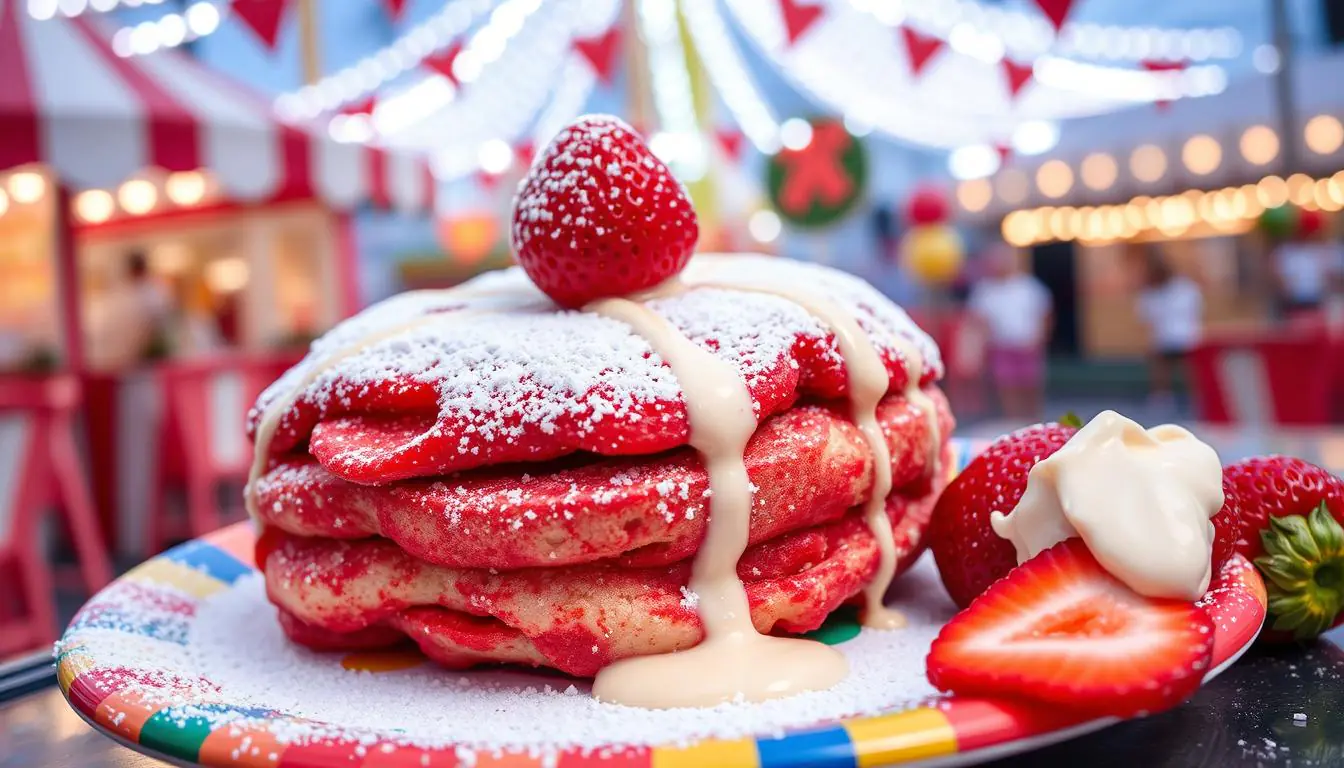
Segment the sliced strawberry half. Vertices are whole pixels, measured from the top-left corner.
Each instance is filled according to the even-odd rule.
[[[960,695],[1020,698],[1067,705],[1103,715],[1129,716],[1162,710],[1180,703],[1197,689],[1210,663],[1214,633],[1211,620],[1199,607],[1187,602],[1146,598],[1135,593],[1102,569],[1080,539],[1065,540],[1011,571],[947,624],[933,643],[927,661],[928,680],[938,689]]]

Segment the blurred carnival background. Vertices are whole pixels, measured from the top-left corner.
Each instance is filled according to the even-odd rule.
[[[105,583],[115,569],[241,515],[239,488],[250,459],[243,414],[260,389],[301,356],[309,340],[364,305],[405,289],[448,286],[511,262],[507,234],[512,193],[535,153],[564,124],[582,112],[615,112],[637,127],[689,188],[701,220],[701,250],[754,250],[841,267],[862,276],[903,304],[942,343],[953,404],[966,434],[986,436],[1043,416],[1117,406],[1147,421],[1195,421],[1232,453],[1278,448],[1344,469],[1344,2],[1333,0],[1202,2],[1054,0],[0,0],[0,656],[52,640],[61,604]]]

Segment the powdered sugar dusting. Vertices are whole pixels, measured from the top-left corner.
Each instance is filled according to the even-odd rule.
[[[422,413],[413,434],[374,440],[361,433],[336,431],[323,463],[352,466],[386,459],[391,446],[404,455],[423,441],[449,446],[463,459],[439,471],[488,463],[484,448],[527,444],[527,450],[496,452],[516,460],[534,451],[553,456],[578,447],[608,453],[632,452],[620,442],[646,433],[641,423],[654,413],[681,412],[685,398],[669,367],[628,325],[590,313],[557,310],[518,268],[480,276],[457,290],[412,292],[381,303],[344,322],[314,344],[307,358],[264,392],[252,417],[281,401],[315,370],[320,370],[296,401],[322,415],[370,414],[370,393],[385,398],[406,397],[438,412]],[[650,307],[697,344],[735,366],[748,386],[770,383],[764,374],[790,360],[799,338],[826,339],[830,332],[806,311],[778,295],[704,287],[648,302]],[[816,292],[842,306],[852,307],[860,324],[890,358],[900,360],[890,334],[903,334],[921,350],[928,370],[942,374],[936,347],[905,313],[860,280],[824,267],[764,256],[698,256],[687,269],[686,280],[755,286],[781,285]],[[613,441],[590,445],[602,421],[622,425]],[[330,365],[332,353],[375,337],[368,347]],[[664,428],[655,449],[664,451],[679,429]],[[537,443],[554,434],[554,447]],[[829,350],[830,361],[838,363],[838,351]],[[277,447],[287,449],[301,434]],[[320,435],[313,448],[324,448]]]
[[[706,282],[734,284],[749,288],[766,289],[775,286],[806,295],[814,295],[854,311],[856,321],[883,353],[899,357],[899,351],[890,341],[890,334],[899,334],[913,343],[922,356],[925,370],[932,371],[935,378],[941,378],[944,371],[940,353],[932,338],[916,325],[905,311],[862,279],[847,273],[820,265],[755,254],[700,254],[688,266],[682,277],[688,283]]]
[[[429,666],[377,674],[344,670],[337,655],[313,653],[286,640],[265,600],[260,577],[249,577],[202,605],[187,648],[199,673],[220,686],[219,698],[235,705],[270,709],[328,724],[346,736],[400,730],[408,743],[428,747],[456,743],[477,749],[589,747],[678,744],[710,737],[727,738],[778,735],[786,729],[917,705],[936,693],[925,680],[923,661],[930,641],[954,610],[939,588],[932,564],[927,558],[901,581],[902,609],[911,619],[910,629],[900,632],[867,632],[837,647],[849,658],[852,673],[835,688],[757,704],[729,704],[710,709],[647,710],[600,703],[588,696],[588,682],[547,675],[499,671],[454,672]],[[286,725],[297,739],[307,735],[299,725]]]

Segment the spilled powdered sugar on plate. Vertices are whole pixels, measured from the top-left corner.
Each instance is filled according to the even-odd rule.
[[[451,671],[425,664],[411,669],[374,673],[343,669],[340,654],[312,652],[290,643],[280,630],[260,576],[249,576],[199,606],[185,647],[186,667],[219,687],[213,698],[237,707],[266,709],[315,722],[274,728],[281,739],[344,736],[371,743],[395,732],[397,739],[422,748],[458,744],[467,748],[539,750],[680,744],[711,738],[728,739],[779,735],[788,729],[916,706],[936,693],[925,680],[924,659],[930,642],[955,610],[945,597],[930,559],[926,558],[894,586],[890,601],[909,617],[909,627],[892,633],[867,630],[836,647],[850,660],[850,675],[833,689],[756,704],[729,704],[710,709],[648,710],[599,703],[588,695],[588,684],[560,675],[497,670]]]

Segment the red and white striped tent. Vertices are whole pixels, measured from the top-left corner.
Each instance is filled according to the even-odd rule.
[[[24,0],[0,0],[0,170],[30,163],[44,163],[62,183],[74,189],[112,187],[150,166],[170,171],[206,169],[232,200],[257,201],[281,196],[310,196],[340,210],[367,203],[408,211],[427,210],[433,205],[433,183],[424,157],[402,155],[359,144],[337,142],[318,126],[286,126],[273,117],[268,100],[172,49],[125,59],[114,54],[109,27],[96,14],[36,20],[23,9]]]
[[[273,116],[269,100],[173,49],[124,59],[114,53],[108,20],[92,14],[38,20],[27,14],[23,0],[0,0],[0,171],[33,164],[44,166],[57,187],[57,281],[66,363],[77,369],[84,364],[72,195],[83,189],[112,188],[148,169],[167,171],[203,170],[211,176],[227,202],[255,205],[274,200],[313,199],[338,212],[337,268],[344,310],[354,311],[357,298],[355,257],[349,227],[349,209],[366,204],[409,212],[433,211],[434,183],[426,158],[333,139],[321,125],[286,125]]]

